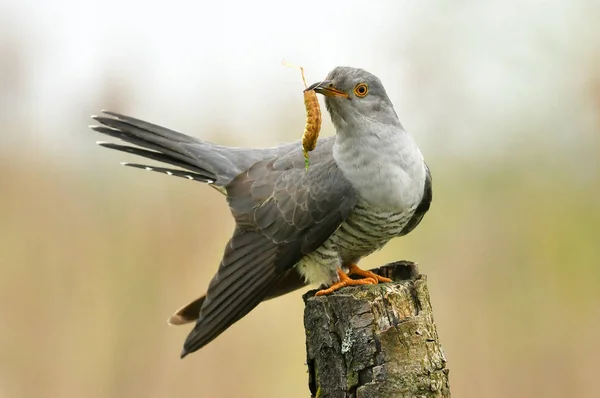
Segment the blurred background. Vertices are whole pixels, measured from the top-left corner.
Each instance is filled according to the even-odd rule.
[[[428,278],[435,318],[448,361],[452,394],[457,397],[597,397],[600,320],[600,114],[600,3],[595,1],[538,0],[483,2],[474,1],[305,1],[292,3],[273,1],[173,1],[10,0],[0,3],[0,337],[0,397],[308,397],[301,291],[264,303],[205,348],[181,361],[178,357],[189,327],[169,327],[165,321],[175,309],[203,292],[216,269],[233,225],[225,200],[214,190],[193,182],[121,167],[118,162],[137,158],[97,147],[93,142],[106,138],[89,131],[90,115],[108,109],[145,119],[187,134],[226,145],[265,146],[300,138],[304,123],[301,74],[280,64],[282,58],[305,66],[310,83],[321,79],[336,65],[360,66],[381,77],[406,129],[414,135],[433,172],[434,203],[421,225],[411,235],[394,241],[361,263],[369,268],[402,258],[417,261]],[[322,135],[334,134],[326,116]]]

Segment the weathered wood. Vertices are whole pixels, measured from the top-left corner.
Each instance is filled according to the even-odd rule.
[[[433,319],[431,304],[425,276],[419,274],[416,264],[403,260],[379,268],[377,273],[394,279],[393,283],[344,288],[330,295],[314,297],[315,290],[304,294],[307,359],[309,371],[309,387],[313,397],[324,398],[382,398],[405,397],[433,398],[450,397],[448,371],[445,367],[446,361]]]

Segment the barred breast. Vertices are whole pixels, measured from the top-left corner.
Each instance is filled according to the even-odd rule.
[[[310,284],[328,283],[337,279],[336,268],[353,263],[381,248],[391,239],[401,235],[404,228],[414,213],[416,206],[411,207],[403,212],[375,211],[363,203],[358,203],[353,212],[327,240],[315,251],[304,257],[296,266],[298,270]]]

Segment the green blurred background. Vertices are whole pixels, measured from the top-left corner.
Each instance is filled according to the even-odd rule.
[[[0,12],[0,397],[308,397],[301,291],[263,304],[202,350],[181,361],[178,356],[189,327],[168,327],[166,320],[176,308],[203,292],[214,272],[233,226],[225,201],[216,191],[195,182],[120,167],[118,161],[137,159],[94,146],[102,137],[88,130],[89,116],[104,108],[146,119],[191,135],[228,145],[264,146],[299,138],[304,126],[300,74],[280,66],[280,58],[305,65],[310,81],[321,79],[334,65],[362,66],[381,77],[404,124],[418,141],[433,173],[434,203],[421,225],[407,237],[396,240],[361,263],[368,268],[399,259],[415,260],[428,278],[435,318],[447,359],[454,397],[595,397],[600,349],[600,255],[599,251],[600,203],[600,29],[600,2],[540,0],[491,2],[397,1],[308,1],[286,5],[273,1],[211,3],[174,1],[159,6],[140,1],[28,1],[2,3]],[[322,135],[334,134],[327,117]]]

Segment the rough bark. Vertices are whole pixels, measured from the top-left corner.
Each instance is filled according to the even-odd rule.
[[[314,297],[315,290],[304,295],[307,360],[309,371],[309,387],[313,398],[382,398],[405,397],[433,398],[450,397],[448,371],[445,367],[446,361],[433,319],[431,304],[425,276],[419,274],[416,263],[400,261],[379,268],[376,272],[393,279],[393,283],[344,288],[328,296]]]

